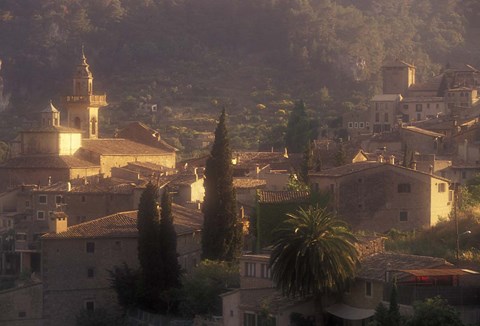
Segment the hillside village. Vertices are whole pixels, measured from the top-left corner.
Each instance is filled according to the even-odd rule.
[[[278,325],[291,325],[291,312],[311,321],[316,316],[315,303],[312,299],[283,297],[272,282],[269,263],[272,232],[285,218],[285,214],[314,203],[315,193],[328,196],[327,206],[359,234],[360,269],[348,290],[339,296],[328,296],[323,301],[327,325],[365,325],[372,317],[379,302],[391,300],[392,280],[397,279],[401,313],[411,314],[413,302],[442,294],[460,313],[465,324],[480,323],[480,276],[478,272],[460,267],[442,258],[401,254],[385,251],[384,236],[391,229],[406,231],[427,229],[452,216],[457,207],[458,189],[480,172],[480,85],[480,71],[468,65],[448,67],[439,75],[423,83],[416,83],[414,65],[398,60],[383,65],[383,93],[372,98],[368,109],[354,109],[344,114],[340,128],[323,130],[313,144],[312,153],[323,162],[308,171],[308,189],[294,190],[289,185],[292,177],[296,178],[303,159],[301,154],[284,151],[256,152],[234,151],[232,157],[233,177],[238,213],[242,220],[244,241],[242,255],[239,259],[240,288],[222,294],[222,316],[209,321],[212,325],[247,326],[263,325],[262,317]],[[206,192],[203,185],[206,157],[177,162],[178,150],[163,140],[160,132],[141,122],[130,122],[108,138],[98,137],[102,126],[98,113],[107,103],[107,94],[95,94],[94,79],[86,56],[83,52],[78,62],[72,65],[71,93],[64,95],[62,103],[46,102],[36,124],[22,130],[11,144],[8,159],[0,168],[0,257],[0,325],[74,325],[78,312],[104,309],[112,313],[120,310],[115,292],[110,286],[108,272],[123,263],[138,267],[137,246],[137,210],[142,193],[149,182],[155,183],[162,192],[167,186],[173,197],[172,209],[177,237],[178,262],[187,274],[192,272],[202,259],[201,235],[203,226],[202,203]],[[339,151],[344,151],[345,159],[342,163],[333,159]]]

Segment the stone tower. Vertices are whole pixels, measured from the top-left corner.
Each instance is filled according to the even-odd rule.
[[[93,76],[90,70],[82,46],[82,55],[79,62],[76,66],[73,78],[73,93],[65,97],[65,106],[67,110],[67,125],[68,127],[82,130],[83,138],[95,139],[98,138],[99,127],[98,124],[98,112],[99,108],[107,105],[106,98],[106,94],[100,95],[93,95]]]
[[[399,60],[394,61],[394,62],[387,64],[382,67],[383,83],[383,94],[400,94],[403,96],[405,96],[409,87],[415,83],[415,66]]]

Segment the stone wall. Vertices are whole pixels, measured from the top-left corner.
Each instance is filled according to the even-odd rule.
[[[42,317],[43,303],[43,285],[40,283],[35,283],[11,289],[0,291],[0,326],[39,326],[43,325]]]

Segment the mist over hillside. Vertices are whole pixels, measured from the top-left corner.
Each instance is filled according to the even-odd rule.
[[[0,5],[0,57],[3,62],[0,74],[4,80],[4,94],[9,96],[8,111],[19,115],[38,110],[52,97],[54,101],[69,90],[72,71],[83,45],[94,75],[96,90],[108,92],[109,103],[126,108],[139,101],[150,101],[166,106],[183,106],[195,113],[207,112],[217,104],[241,110],[261,104],[304,98],[320,117],[331,116],[340,108],[366,105],[366,101],[381,85],[380,67],[384,62],[398,58],[417,65],[417,81],[438,74],[447,63],[458,62],[480,65],[480,44],[474,41],[480,33],[480,3],[474,0],[336,0],[45,0],[4,0]],[[289,109],[288,105],[278,104],[276,110]]]

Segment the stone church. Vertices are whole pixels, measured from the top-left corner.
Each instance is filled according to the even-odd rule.
[[[93,75],[82,50],[82,55],[75,69],[72,81],[72,93],[64,97],[62,105],[67,116],[65,126],[61,125],[60,111],[56,109],[52,102],[42,111],[39,127],[21,131],[12,143],[10,151],[10,158],[4,165],[0,166],[0,191],[23,184],[46,185],[57,182],[100,175],[104,177],[111,176],[111,168],[124,166],[131,162],[144,162],[153,163],[174,169],[176,161],[176,149],[160,139],[159,133],[142,124],[134,123],[134,127],[128,127],[114,138],[98,138],[100,126],[98,116],[99,109],[107,105],[106,94],[100,95],[94,94],[93,81]]]

